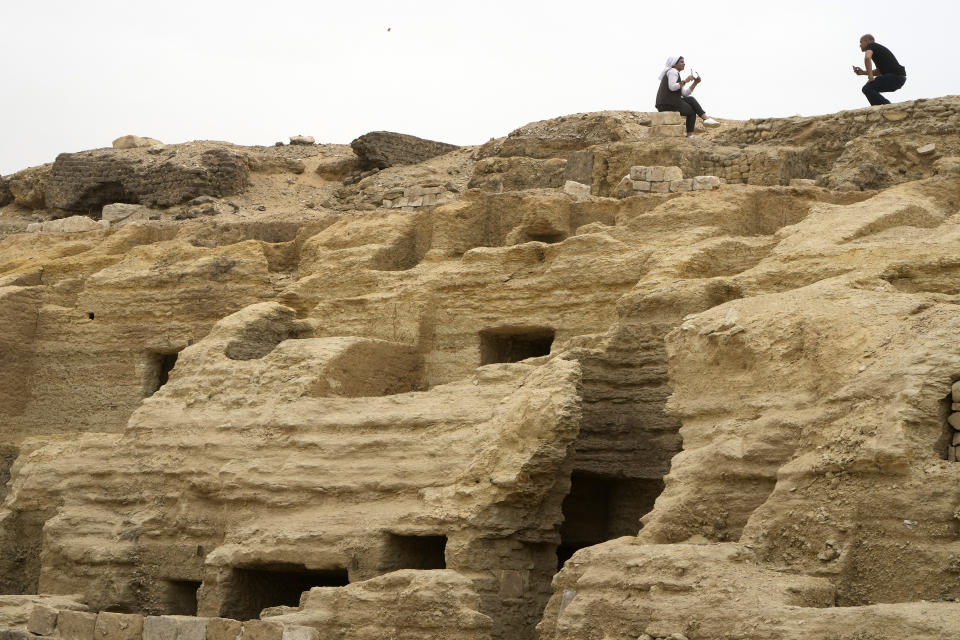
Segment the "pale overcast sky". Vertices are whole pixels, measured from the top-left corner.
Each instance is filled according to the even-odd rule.
[[[458,144],[477,144],[529,122],[576,112],[614,109],[652,111],[658,74],[667,56],[681,54],[704,79],[696,94],[710,115],[733,118],[809,115],[868,106],[850,66],[864,64],[857,40],[866,31],[891,48],[909,73],[905,87],[889,97],[896,101],[960,93],[954,38],[960,15],[958,1],[901,2],[753,1],[620,2],[601,0],[503,1],[365,0],[361,2],[214,0],[0,0],[3,27],[0,48],[4,69],[0,84],[0,175],[53,160],[59,152],[105,147],[122,134],[150,136],[169,143],[205,139],[268,145],[296,134],[312,135],[320,142],[345,143],[370,130],[392,130]]]

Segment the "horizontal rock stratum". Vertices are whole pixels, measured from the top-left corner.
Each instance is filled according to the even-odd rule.
[[[655,132],[654,114],[618,111],[571,115],[529,124],[481,146],[441,146],[373,168],[347,144],[255,147],[199,142],[84,151],[0,179],[0,628],[12,639],[55,635],[64,640],[318,640],[322,639],[623,640],[956,639],[960,623],[960,351],[954,346],[960,330],[960,97],[946,97],[814,117],[727,122],[692,141]]]

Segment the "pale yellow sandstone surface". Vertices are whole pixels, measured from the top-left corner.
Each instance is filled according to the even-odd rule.
[[[79,191],[61,167],[34,169],[9,177],[15,200],[0,211],[0,592],[81,595],[92,610],[270,619],[345,638],[664,638],[679,634],[689,639],[954,638],[960,625],[960,486],[951,387],[960,377],[957,322],[960,227],[960,98],[950,97],[809,118],[729,122],[695,140],[649,137],[650,114],[606,111],[532,123],[498,140],[340,183],[355,158],[342,144],[248,149],[222,143],[197,143],[169,151],[243,171],[243,189],[169,206],[146,205],[146,215],[85,233],[26,233],[27,225],[74,213],[43,208],[51,174],[62,202]],[[726,182],[711,191],[614,193],[632,167],[676,167],[683,180],[714,174]],[[440,188],[438,203],[377,209],[387,193]],[[147,149],[98,150],[97,168],[151,154]],[[157,190],[148,171],[133,186]],[[78,179],[92,180],[78,155]]]
[[[0,595],[0,628],[10,627],[26,629],[32,613],[37,605],[55,610],[73,610],[84,611],[88,608],[82,602],[82,596],[78,594],[50,595]]]

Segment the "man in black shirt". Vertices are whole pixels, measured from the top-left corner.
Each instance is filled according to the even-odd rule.
[[[871,105],[890,104],[889,100],[880,94],[884,92],[892,92],[901,88],[906,80],[905,68],[899,63],[893,53],[887,47],[875,42],[873,35],[867,34],[860,38],[860,48],[865,54],[865,69],[855,66],[853,68],[855,75],[868,75],[868,81],[862,89]]]

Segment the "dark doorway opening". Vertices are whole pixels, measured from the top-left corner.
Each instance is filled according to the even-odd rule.
[[[446,536],[420,536],[389,534],[381,561],[381,570],[386,571],[393,571],[403,569],[446,569],[445,552],[447,540]]]
[[[300,565],[271,565],[253,568],[233,568],[220,616],[240,620],[257,619],[263,609],[276,606],[298,606],[303,592],[315,587],[337,587],[349,584],[347,569],[317,570],[309,570]]]
[[[517,362],[529,358],[549,355],[555,333],[552,328],[532,326],[526,327],[511,326],[480,330],[480,343],[481,365],[494,363]]]
[[[42,511],[12,511],[6,518],[0,531],[0,594],[38,594],[41,562],[42,534],[45,523],[55,515],[51,509]]]
[[[562,241],[566,238],[565,234],[559,233],[551,233],[535,234],[529,233],[527,235],[528,241],[542,242],[548,244],[558,243]]]
[[[197,592],[201,585],[200,581],[174,580],[163,581],[161,594],[163,613],[170,615],[184,615],[193,616],[197,615],[198,603],[198,596]]]
[[[178,358],[178,352],[167,353],[159,352],[148,352],[145,370],[144,389],[144,397],[148,397],[154,394],[164,385],[168,382],[169,375],[175,366]]]
[[[662,479],[622,478],[582,472],[574,472],[571,477],[571,488],[562,505],[564,520],[560,530],[561,542],[557,549],[558,569],[579,549],[619,537],[636,535],[641,528],[640,518],[651,510],[658,495],[662,492],[664,485]]]
[[[102,208],[107,204],[120,203],[136,204],[138,199],[127,192],[121,181],[106,181],[89,186],[75,201],[72,209],[93,214],[98,214],[95,219],[101,219]]]

